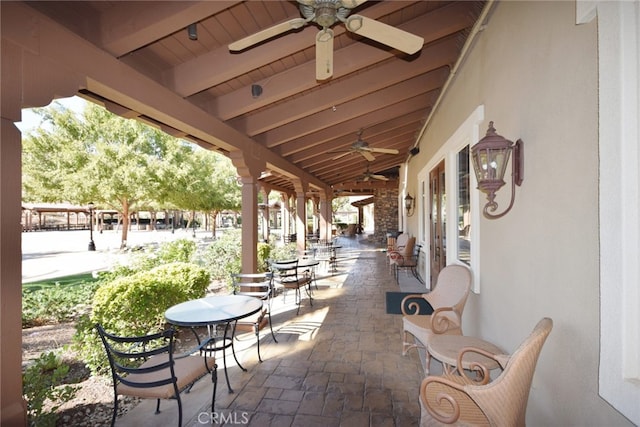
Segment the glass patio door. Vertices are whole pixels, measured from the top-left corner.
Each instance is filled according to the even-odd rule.
[[[429,187],[430,195],[430,290],[435,285],[440,270],[446,266],[446,200],[445,177],[445,164],[443,160],[435,168],[430,171],[430,183]]]

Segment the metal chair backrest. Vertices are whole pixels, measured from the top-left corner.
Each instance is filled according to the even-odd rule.
[[[277,284],[284,284],[298,281],[298,259],[294,259],[292,260],[286,260],[273,262],[271,265],[274,281]]]
[[[96,326],[107,353],[115,386],[121,383],[134,388],[150,388],[174,383],[176,394],[178,394],[177,379],[174,369],[173,352],[174,330],[171,329],[151,335],[132,337],[121,337],[106,332],[100,324]],[[154,356],[166,355],[166,359],[161,363],[141,368],[139,366]],[[159,378],[155,375],[138,375],[132,376],[132,374],[151,374],[162,371],[166,374],[164,378]],[[131,378],[136,378],[132,382]]]

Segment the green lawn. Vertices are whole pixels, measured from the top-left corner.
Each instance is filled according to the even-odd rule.
[[[51,279],[37,282],[23,283],[23,291],[31,292],[48,288],[55,287],[56,285],[65,286],[75,286],[84,283],[91,283],[99,280],[93,277],[92,273],[84,273],[80,274]]]

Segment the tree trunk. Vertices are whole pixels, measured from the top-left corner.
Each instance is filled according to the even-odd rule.
[[[215,210],[211,212],[212,221],[211,219],[212,229],[212,238],[216,239],[216,219],[219,212]]]
[[[127,244],[128,233],[130,220],[129,213],[129,205],[127,200],[124,200],[122,204],[122,227],[121,244],[120,249],[126,248]]]

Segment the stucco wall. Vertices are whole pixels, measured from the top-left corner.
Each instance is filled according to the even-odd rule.
[[[531,426],[575,426],[630,425],[629,421],[598,396],[599,332],[598,172],[598,94],[596,22],[575,26],[575,4],[571,2],[498,2],[485,29],[481,32],[422,138],[420,155],[409,164],[409,176],[414,176],[477,106],[484,105],[486,120],[481,129],[483,135],[489,121],[494,121],[498,133],[512,140],[524,140],[525,169],[523,186],[518,188],[514,209],[503,218],[491,221],[483,218],[479,224],[481,261],[481,291],[469,298],[464,319],[464,333],[488,339],[511,353],[542,317],[552,317],[555,326],[542,351],[531,390],[526,423]],[[498,202],[501,207],[508,205],[509,188],[504,188]],[[411,218],[409,233],[417,234],[417,219]]]

